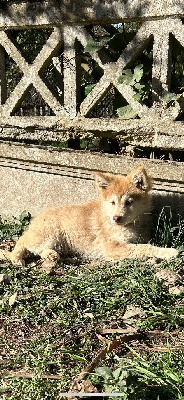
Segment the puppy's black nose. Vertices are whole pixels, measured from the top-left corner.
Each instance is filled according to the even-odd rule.
[[[121,217],[117,215],[116,215],[114,215],[113,218],[114,221],[118,223],[119,221],[120,223]]]

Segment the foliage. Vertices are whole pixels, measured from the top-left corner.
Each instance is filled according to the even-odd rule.
[[[36,56],[38,55],[46,41],[49,37],[52,31],[51,29],[39,29],[33,28],[35,29],[27,30],[17,30],[10,33],[14,36],[13,37],[14,41],[16,42],[24,56],[28,61],[29,63],[33,62]]]
[[[111,39],[111,38],[112,37],[103,35],[99,41],[93,39],[89,39],[88,43],[87,44],[84,49],[84,52],[87,53],[87,52],[91,53],[96,52],[100,50],[105,46],[106,46]]]
[[[87,96],[92,90],[96,85],[94,82],[93,84],[87,85],[85,87],[85,96]]]
[[[140,65],[136,65],[133,71],[133,73],[131,69],[127,69],[122,71],[122,75],[118,78],[118,83],[121,84],[125,85],[129,85],[133,87],[137,93],[133,96],[134,100],[140,101],[145,99],[148,94],[150,90],[150,85],[141,85],[141,83],[140,83],[143,76],[143,64],[138,64]]]
[[[122,119],[133,119],[137,117],[137,113],[134,110],[131,105],[126,105],[128,106],[124,106],[117,109],[118,116]]]
[[[130,69],[123,70],[121,76],[119,76],[118,81],[119,84],[125,86],[130,86],[134,89],[135,93],[132,98],[136,101],[141,102],[147,98],[150,91],[150,85],[146,84],[147,85],[141,84],[141,80],[143,76],[143,64],[138,64],[140,65],[136,65],[133,71]],[[137,114],[133,109],[132,106],[128,105],[117,109],[117,112],[120,118],[125,119],[132,119],[136,118]]]
[[[176,248],[183,247],[184,237],[184,220],[180,217],[182,216],[178,215],[178,222],[175,222],[173,216],[171,207],[167,206],[168,207],[163,207],[158,217],[157,224],[156,223],[153,239],[153,243],[162,247],[171,247],[171,246]]]
[[[93,383],[100,386],[105,392],[112,393],[120,393],[120,399],[125,400],[135,399],[138,400],[158,399],[163,400],[171,399],[182,400],[184,397],[184,354],[182,352],[175,353],[170,350],[168,345],[168,351],[164,354],[158,354],[158,356],[153,356],[149,358],[143,357],[133,349],[129,348],[133,355],[133,359],[125,357],[121,358],[117,356],[115,358],[115,367],[113,369],[104,365],[97,368],[93,377],[91,378]]]
[[[116,24],[114,28],[115,29],[107,27],[106,31],[101,28],[103,27],[97,27],[92,31],[93,35],[93,39],[90,39],[85,48],[83,53],[92,53],[97,52],[99,57],[102,56],[103,62],[108,62],[111,57],[111,61],[116,61],[121,52],[133,37],[139,26],[134,23],[126,24]],[[151,41],[141,55],[139,55],[136,61],[132,62],[131,68],[123,70],[121,75],[118,80],[120,85],[130,86],[134,89],[133,99],[150,107],[152,104],[152,97],[151,93],[152,85],[152,61],[153,53]],[[171,84],[170,91],[163,91],[161,101],[166,102],[168,107],[174,105],[174,103],[182,98],[184,84],[183,77],[183,61],[184,63],[183,53],[181,50],[181,45],[173,37],[169,39],[172,50],[171,71]],[[122,119],[129,119],[136,118],[137,114],[130,105],[123,104],[123,99],[118,103],[117,100],[117,114]]]
[[[0,239],[6,239],[11,238],[15,240],[20,236],[28,225],[30,221],[31,217],[30,213],[24,210],[20,215],[18,218],[9,219],[5,219],[0,216]]]

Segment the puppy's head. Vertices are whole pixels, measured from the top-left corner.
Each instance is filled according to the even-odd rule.
[[[95,180],[97,188],[102,200],[104,209],[107,215],[113,223],[117,224],[124,225],[128,224],[134,221],[139,215],[145,213],[150,207],[150,198],[148,194],[151,188],[151,181],[143,167],[139,167],[131,171],[127,176],[117,175],[106,173],[95,173]]]

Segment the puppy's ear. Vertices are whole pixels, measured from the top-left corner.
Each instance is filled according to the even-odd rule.
[[[102,190],[106,190],[109,185],[113,182],[114,178],[114,176],[112,174],[96,172],[94,176],[95,176],[95,181],[97,189],[101,191]]]
[[[145,167],[139,167],[137,168],[131,172],[128,176],[131,180],[134,186],[138,189],[142,191],[147,192],[150,190],[151,190],[151,180],[148,176],[144,168]]]

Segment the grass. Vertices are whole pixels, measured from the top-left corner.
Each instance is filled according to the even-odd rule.
[[[157,265],[147,265],[137,260],[120,262],[115,264],[85,265],[59,264],[52,276],[40,270],[38,261],[33,260],[23,269],[13,267],[9,262],[1,262],[0,273],[9,276],[0,286],[0,306],[1,310],[0,323],[0,367],[2,374],[0,393],[0,399],[22,400],[61,399],[60,394],[69,390],[74,379],[91,361],[102,347],[104,338],[112,342],[117,339],[117,334],[97,335],[100,329],[134,328],[142,333],[141,339],[120,346],[114,351],[107,354],[106,358],[91,372],[89,377],[92,385],[100,392],[116,392],[123,393],[118,398],[130,400],[166,400],[184,399],[184,309],[183,292],[173,296],[165,284],[154,277],[159,268],[169,269],[182,275],[184,259],[182,255],[177,259]],[[160,237],[165,244],[182,246],[184,228],[181,219],[177,227],[171,230],[171,216],[168,224],[163,211],[158,222],[156,233],[157,243]],[[12,246],[12,238],[16,239],[26,227],[30,216],[24,212],[19,219],[15,219],[11,222],[0,220],[0,236],[4,245]],[[123,315],[130,305],[142,310],[140,314],[125,320]],[[60,379],[43,378],[43,375],[60,376]],[[18,373],[25,377],[12,377],[10,373]],[[13,303],[8,301],[15,295]],[[63,275],[61,267],[65,270]]]
[[[184,356],[182,352],[176,354],[168,349],[168,353],[158,355],[157,357],[153,356],[147,358],[130,349],[134,357],[133,359],[126,357],[121,358],[116,357],[113,369],[106,366],[96,368],[96,374],[94,374],[91,380],[97,386],[103,386],[106,392],[110,393],[114,392],[121,393],[120,399],[156,399],[154,400],[163,399],[183,399],[184,362]]]

